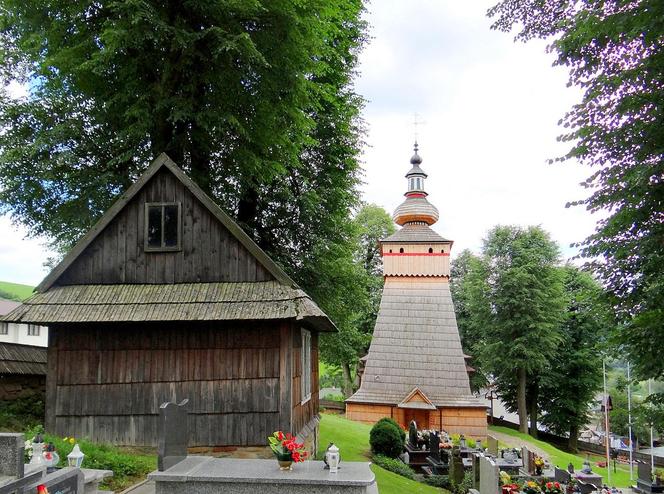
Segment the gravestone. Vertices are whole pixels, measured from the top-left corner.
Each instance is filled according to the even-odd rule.
[[[650,462],[644,462],[638,461],[638,473],[637,484],[635,490],[643,494],[652,494],[664,492],[664,486],[653,482],[652,474],[652,470]]]
[[[429,457],[431,458],[436,462],[441,462],[440,453],[440,437],[437,432],[431,431],[429,438]]]
[[[62,494],[84,494],[84,474],[79,468],[71,467],[66,467],[49,474],[27,488],[26,493],[36,492],[37,486],[44,485],[49,493]]]
[[[417,448],[417,426],[416,421],[412,420],[409,425],[409,445],[413,448]]]
[[[480,457],[479,460],[480,473],[479,488],[480,494],[500,494],[501,490],[500,485],[500,474],[498,466],[489,458],[485,457]]]
[[[455,485],[459,485],[463,480],[464,476],[464,472],[463,461],[458,447],[454,447],[452,450],[452,457],[449,463],[449,480]]]
[[[189,435],[188,431],[187,404],[189,399],[185,399],[179,404],[171,402],[164,403],[160,407],[158,455],[158,471],[164,471],[181,462],[187,457],[187,450]]]
[[[17,433],[0,433],[0,476],[12,477],[18,479],[23,478],[24,474],[24,439],[23,434]]]
[[[488,434],[487,438],[488,448],[488,452],[490,455],[497,456],[498,454],[498,440],[494,437]]]
[[[480,453],[475,453],[471,455],[472,465],[471,467],[473,483],[473,489],[478,490],[480,485],[480,459],[484,456]]]

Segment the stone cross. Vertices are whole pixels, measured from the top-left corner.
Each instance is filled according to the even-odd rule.
[[[497,456],[498,454],[498,441],[494,436],[488,435],[487,438],[488,448],[488,452],[490,455]]]
[[[187,457],[187,448],[189,439],[187,411],[186,406],[189,399],[185,399],[179,404],[171,402],[164,403],[160,407],[158,455],[158,470],[163,471],[167,470]]]
[[[0,476],[6,476],[18,479],[24,478],[24,439],[23,434],[17,433],[0,433]]]
[[[414,448],[418,447],[417,446],[417,426],[416,421],[412,420],[409,425],[409,444]]]
[[[480,489],[479,487],[480,494],[500,494],[501,490],[500,485],[500,481],[499,468],[493,461],[486,457],[480,457],[479,461],[480,465]]]

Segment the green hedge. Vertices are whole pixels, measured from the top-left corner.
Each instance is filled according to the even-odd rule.
[[[400,460],[391,458],[381,455],[374,455],[373,460],[375,464],[387,470],[407,478],[414,481],[415,475],[414,470]]]

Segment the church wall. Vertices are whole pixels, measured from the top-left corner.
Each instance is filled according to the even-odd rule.
[[[432,412],[430,424],[433,429],[440,429],[440,420],[441,414],[443,423],[442,428],[450,434],[464,434],[466,437],[476,439],[480,438],[485,440],[487,433],[487,420],[486,409],[481,407],[476,407],[472,408],[444,408],[439,412]]]
[[[356,421],[368,424],[373,424],[384,417],[392,417],[392,407],[388,405],[360,404],[356,403],[346,403],[346,418]]]

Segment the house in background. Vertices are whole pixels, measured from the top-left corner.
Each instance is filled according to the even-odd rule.
[[[46,397],[46,429],[52,433],[126,445],[157,445],[158,410],[162,402],[188,400],[190,446],[262,446],[274,430],[292,431],[315,452],[318,420],[318,334],[337,329],[315,303],[202,191],[165,155],[161,155],[102,217],[36,289],[36,293],[4,318],[8,322],[49,325],[48,369]]]
[[[44,347],[48,345],[48,327],[34,324],[24,324],[2,321],[1,317],[7,314],[17,307],[22,303],[12,300],[8,300],[0,298],[0,343],[2,342]]]
[[[33,346],[11,343],[0,342],[0,401],[8,401],[20,398],[28,398],[44,402],[47,364],[47,349],[41,346]]]

